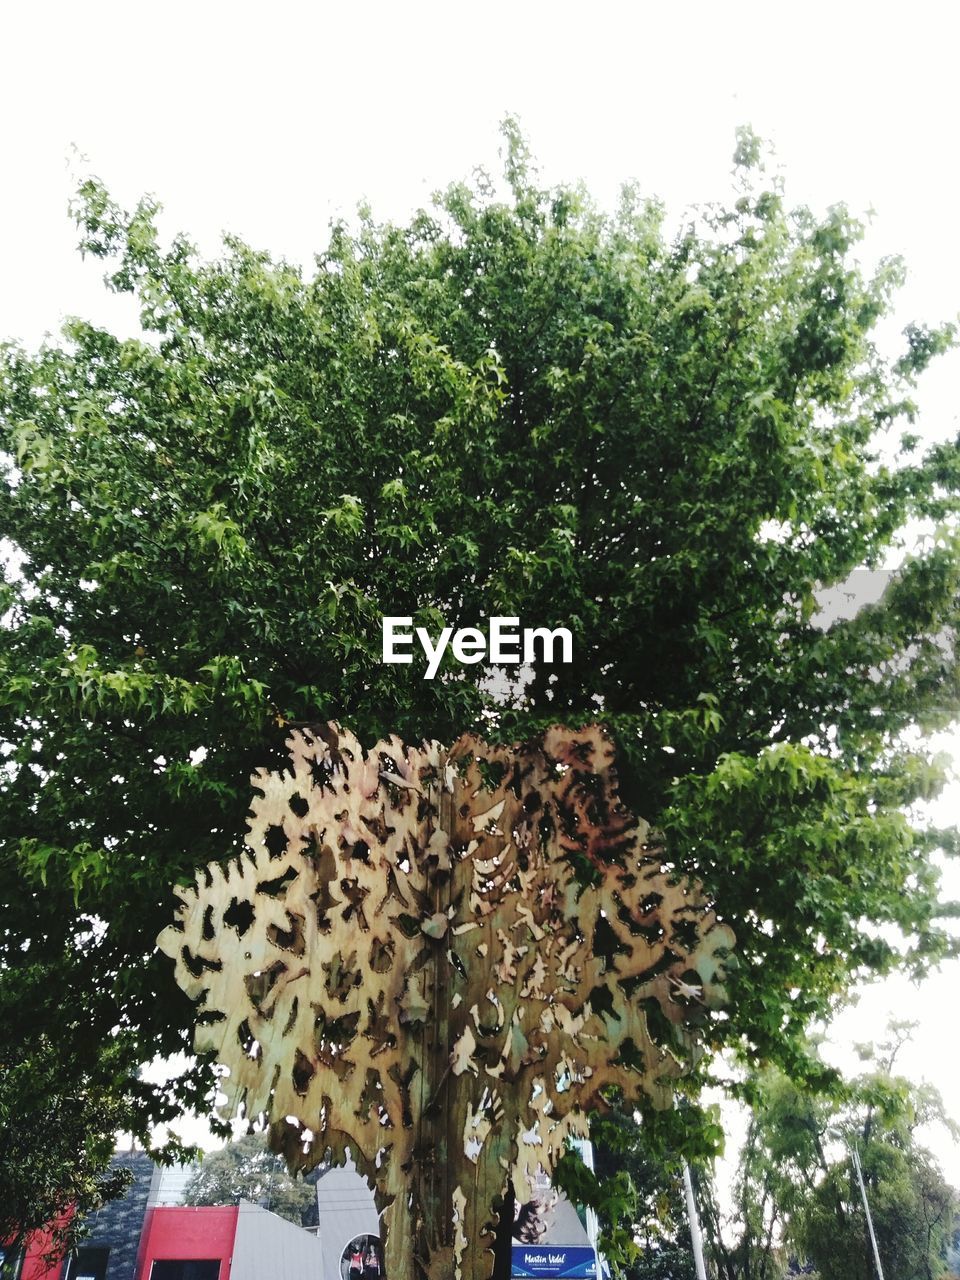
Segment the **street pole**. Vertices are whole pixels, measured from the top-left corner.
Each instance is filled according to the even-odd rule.
[[[876,1238],[867,1196],[858,1150],[855,1145],[851,1150],[853,1166],[857,1176],[863,1202],[870,1239],[872,1245],[878,1280],[884,1280],[883,1272]]]
[[[692,1181],[689,1166],[685,1161],[683,1167],[683,1179],[692,1247],[698,1280],[707,1280],[704,1258],[701,1231],[694,1196]]]

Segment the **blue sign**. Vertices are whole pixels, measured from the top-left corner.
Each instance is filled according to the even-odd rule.
[[[598,1275],[595,1249],[589,1246],[523,1245],[514,1244],[512,1248],[512,1277],[594,1278]]]

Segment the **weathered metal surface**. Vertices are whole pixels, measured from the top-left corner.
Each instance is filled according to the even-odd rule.
[[[691,1028],[722,995],[723,963],[734,937],[713,915],[698,886],[669,877],[651,830],[618,802],[612,743],[598,725],[575,731],[556,726],[521,747],[492,746],[466,735],[449,750],[434,742],[411,748],[393,736],[365,753],[353,735],[333,724],[290,734],[290,771],[254,774],[247,854],[231,863],[211,863],[181,895],[176,921],[160,935],[159,946],[176,961],[176,979],[198,1006],[196,1049],[214,1052],[227,1069],[225,1113],[268,1118],[273,1142],[294,1168],[309,1169],[328,1153],[342,1161],[346,1147],[375,1188],[385,1227],[387,1275],[398,1280],[487,1280],[492,1270],[496,1202],[511,1176],[521,1203],[538,1168],[550,1173],[569,1135],[586,1133],[586,1114],[609,1084],[664,1106],[696,1043]]]

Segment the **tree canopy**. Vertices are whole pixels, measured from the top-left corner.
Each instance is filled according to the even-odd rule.
[[[813,1274],[821,1280],[873,1280],[876,1270],[852,1153],[858,1153],[885,1280],[934,1280],[945,1273],[947,1251],[957,1227],[957,1198],[931,1153],[924,1148],[918,1131],[937,1123],[955,1137],[958,1128],[945,1114],[940,1096],[928,1085],[917,1085],[893,1072],[897,1053],[912,1029],[909,1024],[893,1024],[891,1037],[877,1048],[862,1046],[870,1069],[847,1083],[843,1100],[809,1096],[774,1067],[755,1075],[754,1102],[734,1190],[733,1223],[724,1221],[710,1177],[701,1175],[698,1192],[719,1280],[780,1280],[792,1273]]]
[[[339,719],[368,743],[387,733],[451,741],[467,729],[510,741],[554,723],[602,719],[616,737],[625,799],[664,832],[674,865],[704,882],[739,939],[729,1010],[706,1026],[709,1046],[739,1045],[795,1074],[815,1071],[803,1033],[855,979],[905,963],[918,971],[948,951],[935,857],[955,836],[917,826],[905,810],[940,786],[943,773],[912,734],[946,727],[958,714],[959,443],[920,446],[911,391],[927,363],[953,343],[953,326],[908,326],[899,358],[885,359],[875,337],[904,272],[893,258],[868,275],[855,258],[862,225],[839,204],[822,216],[790,206],[749,131],[738,138],[733,196],[669,233],[664,207],[628,185],[614,214],[601,211],[580,187],[543,188],[516,125],[506,123],[503,191],[487,173],[451,187],[402,227],[360,211],[356,225],[337,224],[310,271],[227,237],[220,257],[205,260],[182,234],[164,242],[151,197],[125,212],[92,177],[80,186],[74,210],[83,254],[103,261],[108,288],[137,297],[143,333],[128,340],[76,318],[36,353],[8,343],[0,354],[0,534],[6,547],[0,637],[0,862],[3,872],[0,983],[28,962],[70,976],[70,994],[27,1011],[57,1046],[66,1009],[82,1011],[90,1041],[127,1054],[120,1084],[139,1134],[183,1108],[208,1108],[213,1068],[202,1060],[170,1088],[139,1082],[133,1063],[187,1048],[193,1011],[153,941],[172,916],[171,885],[241,848],[250,772],[281,763],[285,725]],[[494,614],[573,630],[573,663],[538,666],[506,699],[485,668],[445,658],[438,676],[380,662],[382,615],[412,616],[417,626],[481,626]],[[825,627],[816,619],[817,592],[883,560],[914,520],[933,521],[937,534],[906,560],[879,603]]]
[[[89,1037],[83,1001],[74,1006],[64,998],[72,973],[66,965],[54,973],[29,961],[4,972],[0,989],[0,1023],[3,1047],[0,1062],[0,1188],[0,1278],[15,1275],[18,1251],[31,1243],[33,1235],[47,1229],[46,1243],[52,1255],[71,1249],[83,1234],[83,1217],[127,1188],[128,1172],[109,1166],[117,1131],[129,1127],[131,1111],[129,1071],[135,1068],[122,1046],[103,1046]],[[56,1024],[58,1040],[52,1040],[51,1024]]]
[[[241,1199],[257,1204],[303,1227],[317,1224],[316,1175],[308,1181],[291,1175],[281,1157],[269,1151],[263,1134],[253,1133],[229,1143],[219,1150],[206,1155],[188,1182],[184,1195],[184,1204],[198,1206],[238,1204]]]

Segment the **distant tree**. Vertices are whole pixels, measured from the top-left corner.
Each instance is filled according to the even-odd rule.
[[[918,1127],[937,1122],[956,1135],[958,1127],[946,1116],[940,1096],[927,1085],[918,1086],[892,1073],[896,1057],[908,1031],[906,1024],[894,1024],[891,1036],[876,1053],[874,1069],[846,1085],[842,1097],[813,1096],[773,1068],[754,1073],[748,1087],[754,1099],[747,1134],[740,1156],[731,1215],[721,1214],[711,1180],[703,1170],[698,1181],[698,1196],[712,1260],[719,1280],[781,1280],[801,1263],[824,1280],[874,1280],[874,1265],[859,1188],[849,1152],[855,1144],[860,1153],[885,1280],[935,1280],[943,1274],[946,1255],[955,1227],[957,1199],[931,1154],[916,1139]]]
[[[820,1131],[829,1113],[829,1101],[800,1091],[783,1073],[771,1069],[755,1072],[747,1087],[753,1101],[734,1184],[732,1209],[723,1212],[712,1175],[707,1167],[697,1168],[695,1183],[706,1243],[718,1280],[781,1280],[787,1272],[789,1253],[782,1247],[791,1213],[815,1190],[819,1166]]]
[[[692,1171],[710,1275],[717,1280],[783,1280],[796,1274],[817,1280],[874,1280],[874,1268],[861,1197],[848,1152],[854,1143],[859,1149],[886,1280],[936,1280],[948,1274],[957,1236],[957,1195],[915,1133],[932,1122],[958,1134],[936,1091],[894,1075],[895,1059],[909,1031],[908,1024],[893,1024],[890,1038],[876,1050],[862,1046],[874,1068],[844,1086],[834,1080],[832,1093],[816,1093],[799,1086],[775,1067],[750,1071],[743,1090],[753,1101],[729,1205],[721,1205],[709,1158],[694,1160]],[[610,1182],[608,1198],[617,1207],[612,1221],[603,1221],[622,1280],[694,1280],[695,1270],[676,1148],[687,1139],[677,1116],[649,1117],[649,1124],[614,1111],[594,1123],[598,1180]],[[588,1176],[581,1173],[569,1182],[581,1199],[594,1199]],[[700,1138],[710,1144],[701,1118]]]
[[[268,1150],[265,1135],[257,1133],[247,1135],[213,1152],[206,1154],[188,1182],[184,1196],[184,1204],[197,1206],[238,1204],[241,1199],[258,1205],[301,1226],[315,1225],[317,1221],[316,1172],[307,1180],[289,1174],[283,1159]]]
[[[849,1103],[831,1118],[825,1137],[836,1144],[834,1158],[828,1163],[814,1190],[797,1205],[789,1226],[789,1237],[814,1266],[822,1280],[873,1280],[875,1271],[860,1191],[849,1152],[855,1145],[859,1153],[885,1280],[936,1280],[946,1272],[946,1257],[956,1228],[957,1192],[946,1181],[934,1157],[918,1141],[916,1129],[934,1122],[948,1128],[955,1139],[960,1138],[958,1126],[946,1116],[940,1095],[928,1085],[918,1086],[892,1073],[896,1055],[907,1034],[907,1024],[895,1024],[891,1038],[880,1047],[873,1070],[854,1081]]]

